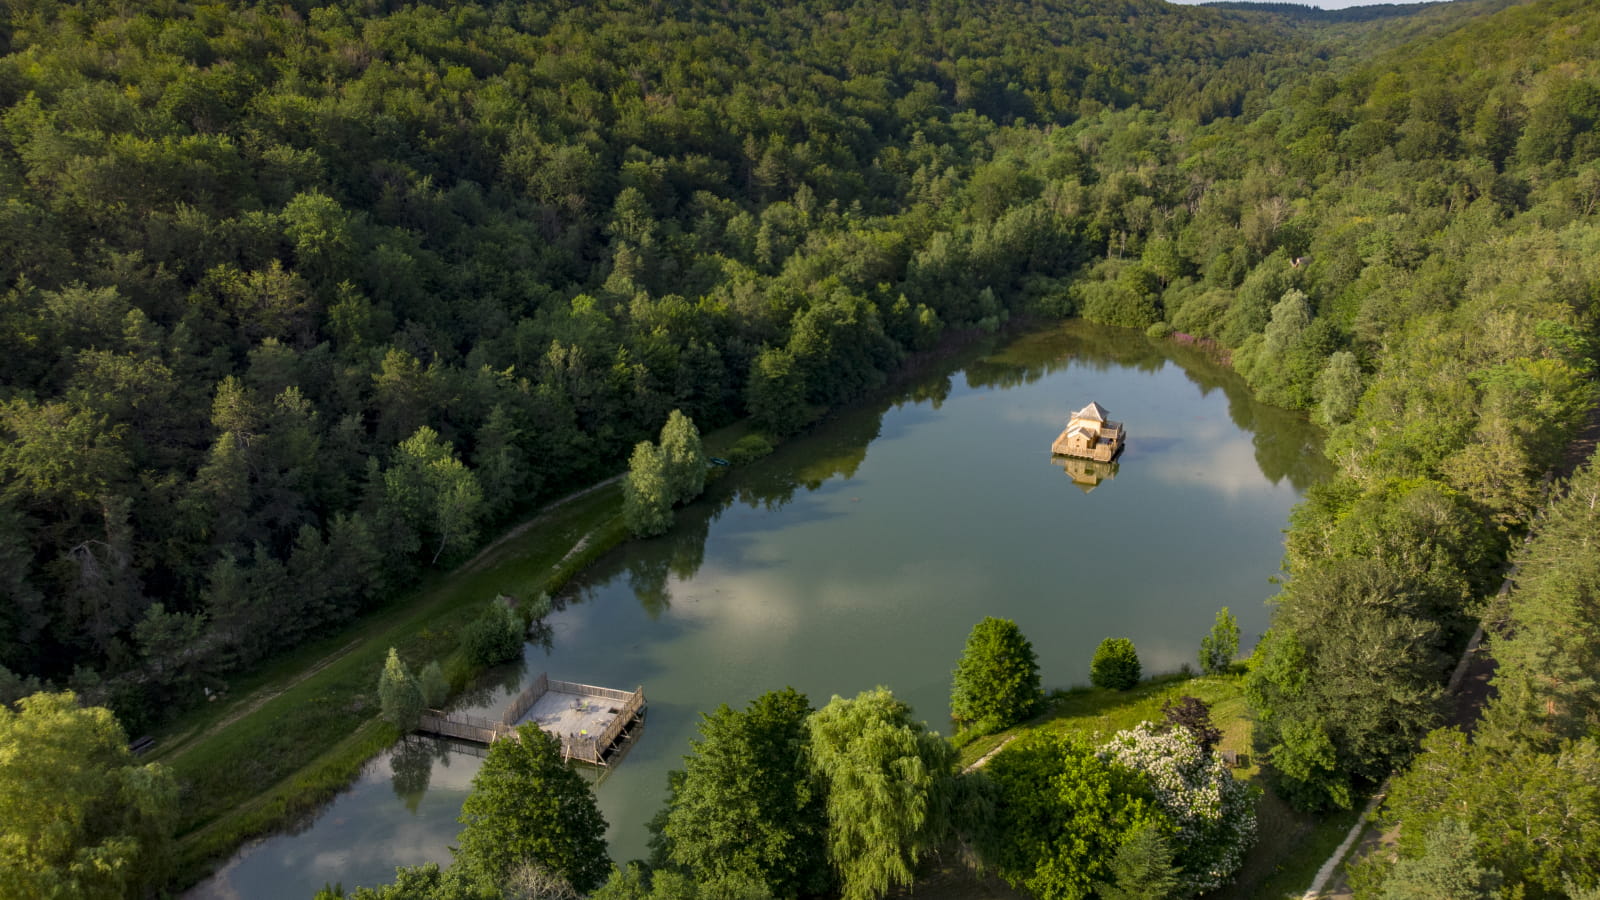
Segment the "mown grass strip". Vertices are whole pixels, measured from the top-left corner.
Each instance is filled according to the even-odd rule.
[[[1222,898],[1237,898],[1241,900],[1299,900],[1310,885],[1318,870],[1360,816],[1360,810],[1337,811],[1320,818],[1293,812],[1269,793],[1264,796],[1275,801],[1276,811],[1265,811],[1258,803],[1258,824],[1260,839],[1257,849],[1246,860],[1246,865],[1236,882],[1237,892],[1218,894]],[[1270,865],[1257,878],[1250,877],[1259,865]]]
[[[365,617],[354,626],[285,657],[239,683],[233,701],[202,710],[168,731],[155,758],[173,769],[183,789],[176,885],[187,885],[204,876],[210,864],[250,838],[275,830],[320,806],[358,774],[363,763],[396,739],[393,730],[376,719],[376,677],[389,647],[394,645],[414,668],[452,653],[457,631],[479,613],[483,604],[501,592],[520,596],[558,588],[583,567],[627,537],[619,518],[620,488],[611,483],[549,511],[510,540],[501,541],[455,572],[433,576],[410,597]]]
[[[245,840],[275,831],[316,810],[356,777],[364,763],[396,740],[394,730],[376,718],[376,676],[391,645],[415,668],[454,652],[456,631],[479,613],[484,602],[501,593],[524,597],[541,590],[554,594],[593,561],[629,537],[621,515],[621,486],[615,479],[595,486],[512,528],[468,562],[449,573],[431,573],[409,596],[365,616],[349,626],[283,655],[234,681],[227,698],[196,710],[159,732],[159,744],[150,758],[172,767],[183,788],[174,888],[184,888],[206,876],[216,861],[234,852]],[[739,440],[754,431],[742,421],[704,437],[711,455],[727,455]]]
[[[1036,731],[1074,733],[1091,742],[1098,742],[1144,721],[1163,721],[1162,704],[1188,695],[1197,697],[1211,705],[1213,722],[1224,731],[1222,749],[1249,752],[1250,724],[1243,699],[1242,676],[1230,675],[1197,677],[1176,673],[1149,678],[1126,692],[1088,687],[1075,687],[1050,693],[1046,711],[1028,722],[998,733],[971,740],[960,747],[960,765],[967,766],[1010,737]],[[1250,767],[1240,775],[1255,775],[1255,769]]]
[[[1248,763],[1235,771],[1237,776],[1262,788],[1257,804],[1258,840],[1232,884],[1211,895],[1222,900],[1280,900],[1301,895],[1325,860],[1359,814],[1354,811],[1319,816],[1296,812],[1264,786],[1259,763],[1251,757],[1252,726],[1244,693],[1244,675],[1195,676],[1176,673],[1153,677],[1124,692],[1082,686],[1051,692],[1045,712],[1032,720],[998,733],[968,740],[957,738],[961,766],[969,765],[1008,739],[1036,732],[1075,734],[1094,744],[1145,721],[1163,721],[1162,704],[1187,696],[1196,696],[1211,706],[1213,724],[1224,732],[1220,749],[1239,752]]]

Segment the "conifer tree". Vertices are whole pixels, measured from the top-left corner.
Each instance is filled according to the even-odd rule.
[[[384,718],[402,732],[409,732],[415,728],[424,704],[422,691],[416,679],[398,655],[397,650],[391,647],[379,680],[378,689],[381,712]]]

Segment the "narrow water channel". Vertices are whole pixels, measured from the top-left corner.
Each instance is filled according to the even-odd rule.
[[[727,474],[660,539],[628,543],[599,560],[558,598],[549,646],[528,645],[522,667],[503,672],[465,705],[493,711],[523,682],[546,670],[552,678],[646,691],[648,724],[627,757],[596,784],[616,861],[647,854],[647,822],[662,804],[668,774],[689,750],[700,712],[724,703],[739,707],[764,690],[793,685],[820,707],[832,696],[888,685],[938,731],[947,731],[949,678],[970,627],[987,614],[1013,618],[1033,642],[1046,687],[1086,683],[1089,657],[1104,636],[1132,637],[1148,672],[1173,670],[1191,661],[1218,608],[1232,606],[1250,647],[1264,627],[1289,509],[1325,472],[1318,431],[1298,415],[1255,403],[1239,379],[1195,351],[1126,331],[1073,323],[974,349],[893,396],[852,409],[758,463]],[[325,883],[372,884],[389,881],[396,866],[448,861],[459,809],[481,760],[467,751],[417,739],[373,761],[360,780],[298,831],[250,845],[191,897],[307,897]],[[1127,425],[1128,447],[1114,469],[1067,471],[1048,451],[1069,413],[1094,399]]]

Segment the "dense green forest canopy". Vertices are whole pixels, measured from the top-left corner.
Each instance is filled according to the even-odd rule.
[[[1222,0],[1224,1],[1202,4],[1209,8],[1258,13],[1270,13],[1310,22],[1363,22],[1411,16],[1437,3],[1420,3],[1398,4],[1386,3],[1352,6],[1340,9],[1324,9],[1314,4],[1289,2],[1254,2],[1250,0]]]
[[[1279,793],[1307,809],[1347,806],[1409,756],[1442,715],[1441,682],[1484,608],[1511,539],[1537,523],[1551,472],[1594,403],[1600,242],[1600,11],[1584,0],[1473,0],[1365,22],[1171,6],[1156,0],[902,3],[310,4],[61,3],[11,2],[0,16],[0,573],[0,686],[7,700],[46,679],[75,687],[138,729],[220,679],[400,591],[425,568],[459,561],[492,529],[545,498],[619,470],[628,452],[678,410],[706,429],[744,416],[779,437],[870,390],[907,357],[960,328],[995,328],[1015,314],[1085,317],[1214,347],[1267,400],[1325,424],[1338,477],[1314,490],[1293,519],[1273,630],[1254,656],[1249,692]],[[1478,860],[1531,892],[1595,887],[1591,861],[1533,849],[1512,861],[1486,853]],[[1590,764],[1593,748],[1538,739],[1516,745],[1528,765]],[[1524,669],[1549,649],[1508,642]],[[1435,736],[1429,753],[1467,754]]]
[[[1039,177],[1012,163],[966,184],[1004,123],[1063,123],[1134,103],[1202,121],[1265,102],[1285,41],[1237,16],[1138,3],[907,4],[875,1],[832,5],[582,4],[8,4],[0,78],[0,238],[3,476],[0,534],[13,599],[0,619],[0,666],[74,683],[139,721],[164,698],[266,655],[405,586],[419,566],[461,558],[482,531],[535,500],[609,472],[676,407],[710,426],[753,411],[781,431],[872,383],[906,351],[928,347],[943,327],[997,317],[1027,278],[1061,274],[1092,249],[1060,221],[1017,220],[995,260],[947,299],[921,295],[915,260],[935,234],[972,218],[990,220],[1039,189]]]

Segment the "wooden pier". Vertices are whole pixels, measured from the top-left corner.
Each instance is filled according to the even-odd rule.
[[[516,726],[526,720],[560,740],[563,758],[606,767],[644,718],[645,700],[641,686],[632,692],[550,679],[543,673],[509,702],[498,719],[429,709],[420,718],[417,730],[486,745],[502,738],[516,738]]]

